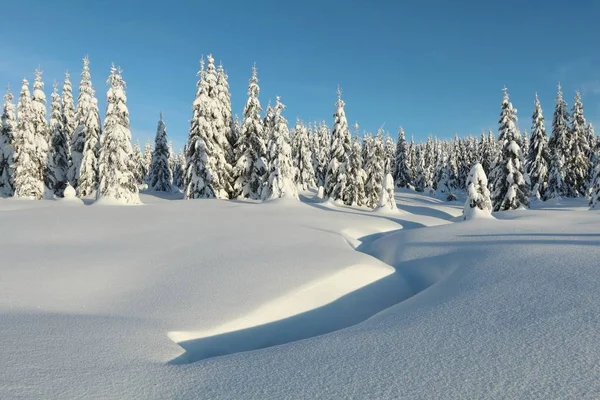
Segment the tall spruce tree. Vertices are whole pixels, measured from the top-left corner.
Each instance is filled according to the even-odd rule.
[[[374,208],[377,206],[382,189],[383,181],[386,173],[385,169],[386,161],[386,151],[381,130],[379,130],[374,138],[369,154],[364,167],[367,177],[365,185],[366,203],[370,208]]]
[[[526,162],[526,169],[529,175],[531,184],[531,194],[539,199],[545,199],[548,186],[548,173],[550,158],[548,147],[545,124],[541,105],[536,92],[534,110],[532,117],[531,137]]]
[[[72,85],[70,79],[70,74],[66,71],[62,89],[61,109],[62,111],[62,126],[68,141],[68,149],[69,163],[70,161],[70,153],[71,151],[70,146],[73,134],[77,126],[76,120],[74,100],[72,90]]]
[[[222,65],[217,68],[216,97],[218,104],[218,108],[220,111],[223,124],[219,127],[220,131],[220,136],[226,138],[227,143],[225,143],[224,148],[226,155],[226,160],[232,169],[236,161],[235,154],[235,147],[238,137],[236,133],[234,122],[232,115],[231,99],[228,81],[228,77]]]
[[[48,158],[48,165],[47,184],[48,188],[52,190],[56,196],[62,197],[65,189],[68,183],[67,175],[69,166],[69,144],[64,124],[64,114],[62,108],[61,99],[59,95],[57,83],[55,81],[51,98],[50,133],[50,148]]]
[[[396,147],[395,172],[394,180],[396,187],[403,188],[407,188],[412,186],[411,168],[410,161],[410,152],[408,143],[406,140],[404,131],[402,127],[399,127],[398,138]]]
[[[299,120],[297,120],[295,128],[294,143],[292,147],[296,149],[294,156],[293,164],[295,168],[295,182],[303,191],[316,185],[314,172],[312,164],[312,153],[308,131],[305,125]]]
[[[48,188],[51,183],[48,174],[48,170],[47,166],[50,136],[49,132],[48,123],[46,116],[47,112],[46,103],[46,96],[44,92],[44,84],[42,78],[42,71],[38,68],[35,72],[35,78],[33,86],[32,99],[31,103],[32,111],[32,122],[34,130],[34,134],[38,143],[38,148],[37,150],[40,164],[41,162],[44,178],[44,183]]]
[[[258,72],[255,65],[252,71],[252,76],[249,83],[248,96],[244,111],[244,118],[237,146],[239,154],[234,170],[235,182],[234,189],[238,198],[259,199],[263,196],[261,193],[267,166],[265,158],[266,149],[266,145],[264,141],[264,129],[263,122],[260,116],[262,109],[258,98],[260,90],[258,83]]]
[[[498,211],[513,210],[522,207],[528,207],[528,188],[529,184],[527,176],[522,165],[523,159],[521,150],[518,144],[519,136],[516,124],[517,120],[517,111],[512,105],[509,99],[508,90],[504,88],[504,95],[501,107],[501,111],[499,123],[499,139],[502,144],[502,157],[493,170],[492,175],[494,181],[492,199],[494,211]]]
[[[93,107],[93,100],[95,96],[91,80],[91,75],[89,69],[89,59],[86,55],[83,60],[83,65],[75,115],[75,121],[76,127],[71,138],[71,164],[69,172],[69,179],[73,187],[77,189],[79,185],[80,173],[84,155],[84,147],[86,147],[86,142],[90,140],[97,143],[99,139],[99,120],[92,123],[97,126],[98,131],[94,133],[94,126],[88,127],[88,123],[92,120],[89,115]],[[93,144],[87,144],[88,151],[94,148]],[[88,160],[89,165],[95,165],[94,160]],[[96,114],[99,114],[97,108],[96,102]]]
[[[338,98],[335,107],[333,128],[332,129],[332,137],[330,159],[327,169],[325,181],[324,192],[325,196],[334,201],[343,200],[347,178],[346,176],[349,156],[351,149],[351,138],[349,128],[344,109],[345,104],[342,98],[342,91],[338,86]]]
[[[146,140],[144,147],[143,159],[144,175],[144,181],[148,181],[149,183],[149,173],[152,161],[153,152],[153,148],[152,144],[150,140]]]
[[[322,122],[319,126],[316,132],[317,137],[319,142],[318,151],[316,154],[317,165],[315,169],[316,182],[318,187],[324,186],[329,160],[331,149],[331,138],[329,130],[325,122]]]
[[[46,165],[46,158],[47,146],[45,138],[38,136],[35,129],[36,115],[33,110],[28,81],[23,79],[21,91],[17,107],[17,119],[15,151],[14,163],[15,167],[14,176],[14,195],[19,198],[36,199],[42,199],[44,195],[44,173]]]
[[[273,111],[272,122],[272,130],[267,145],[268,171],[264,187],[261,194],[263,200],[268,200],[280,198],[287,198],[298,199],[298,193],[296,185],[294,181],[294,169],[292,161],[289,130],[287,121],[282,113],[286,106],[281,101],[278,95]]]
[[[570,155],[570,151],[569,128],[568,123],[569,117],[566,103],[564,100],[560,83],[558,87],[555,110],[553,115],[552,128],[552,134],[549,141],[549,146],[551,157],[548,188],[546,196],[548,199],[561,197],[569,195],[569,189],[566,182],[566,162]]]
[[[90,106],[84,124],[79,127],[83,127],[84,139],[84,144],[81,163],[79,173],[77,192],[80,196],[87,196],[92,195],[97,191],[99,180],[100,135],[100,125],[98,105],[94,90],[92,96],[90,100]]]
[[[366,173],[363,168],[362,149],[359,137],[356,133],[352,140],[352,145],[348,161],[347,176],[347,180],[344,193],[343,194],[343,200],[346,205],[361,206],[365,205],[367,201],[365,190],[365,181],[367,178]]]
[[[173,176],[171,164],[171,147],[167,139],[167,133],[165,123],[164,124],[162,113],[160,113],[160,117],[155,138],[155,143],[149,173],[149,178],[150,188],[155,191],[172,192]]]
[[[12,196],[14,193],[14,160],[16,140],[17,126],[14,109],[13,96],[8,86],[7,91],[4,97],[4,103],[2,115],[0,118],[0,196]]]
[[[589,159],[589,146],[586,133],[586,122],[583,111],[583,106],[580,93],[576,91],[571,117],[569,158],[566,158],[567,161],[565,181],[568,191],[570,197],[587,196],[588,185]]]
[[[223,147],[223,143],[226,139],[223,131],[219,133],[219,128],[222,123],[222,115],[217,103],[216,92],[211,98],[211,89],[214,93],[217,79],[213,58],[209,56],[209,68],[204,70],[204,60],[201,61],[201,68],[198,74],[200,78],[197,85],[196,99],[193,104],[193,114],[187,146],[187,167],[186,178],[187,182],[186,199],[203,198],[212,198],[227,199],[232,191],[231,184],[231,168],[226,159],[226,153]]]
[[[132,152],[129,113],[126,103],[125,82],[122,77],[122,71],[113,65],[107,82],[110,86],[107,93],[107,107],[101,143],[102,149],[100,154],[99,173],[100,179],[97,194],[97,200],[127,204],[137,204],[141,203],[139,196],[138,187],[133,174],[131,159]]]

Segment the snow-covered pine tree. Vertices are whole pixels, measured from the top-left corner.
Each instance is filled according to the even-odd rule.
[[[386,155],[386,171],[392,175],[392,177],[395,176],[396,156],[396,144],[393,140],[388,132],[386,132],[384,140]],[[416,172],[416,165],[412,167],[414,167]],[[414,146],[414,139],[413,144]],[[416,157],[416,152],[415,155]],[[416,164],[416,159],[415,162]]]
[[[64,114],[62,110],[61,99],[59,95],[57,83],[55,81],[51,98],[50,133],[50,148],[48,156],[48,163],[47,184],[48,188],[52,190],[56,196],[62,197],[65,189],[68,183],[67,175],[69,166],[69,159],[68,152],[69,144],[64,125]]]
[[[435,185],[435,189],[440,196],[444,197],[446,201],[453,201],[457,199],[456,192],[458,189],[458,183],[457,178],[451,164],[451,156],[448,154],[448,150],[441,150],[440,162],[437,168],[437,175]]]
[[[343,195],[343,200],[346,205],[362,206],[366,204],[365,183],[367,176],[363,168],[362,149],[359,137],[356,133],[352,140],[352,145],[348,161],[346,186]]]
[[[411,185],[413,189],[415,184],[415,179],[417,171],[416,146],[414,141],[414,137],[411,137],[411,140],[409,144],[409,159],[408,157],[409,162],[408,164],[410,168],[410,173],[409,171]]]
[[[325,185],[325,181],[330,154],[331,144],[331,138],[329,129],[324,121],[319,126],[316,134],[319,142],[318,153],[316,153],[316,157],[318,164],[315,170],[315,174],[317,186],[320,187]]]
[[[586,135],[588,140],[589,148],[588,157],[589,161],[588,178],[589,179],[588,184],[589,192],[592,188],[594,183],[595,173],[594,175],[595,167],[600,161],[600,143],[595,136],[594,127],[592,123],[588,121],[586,128]]]
[[[94,91],[91,80],[91,75],[89,71],[89,59],[86,55],[83,60],[83,65],[75,115],[75,121],[76,127],[71,138],[71,164],[69,172],[69,179],[73,187],[77,189],[79,185],[80,174],[84,153],[84,149],[87,140],[94,137],[93,132],[88,132],[89,128],[87,124],[91,119],[89,115],[93,105]],[[95,121],[95,125],[98,125],[98,135],[99,135],[99,121]],[[94,142],[98,142],[100,136],[96,136]],[[95,164],[90,160],[87,161],[91,165]],[[94,148],[88,144],[88,149]],[[98,114],[97,105],[96,107],[96,114]]]
[[[122,77],[122,71],[113,65],[107,82],[110,86],[107,93],[107,107],[103,131],[101,138],[101,147],[99,169],[99,185],[97,193],[97,200],[127,204],[140,204],[139,191],[132,169],[131,157],[132,153],[129,113],[126,103],[125,82]]]
[[[173,183],[176,187],[181,188],[185,186],[185,180],[186,162],[185,151],[181,151],[175,156],[174,160],[173,179]]]
[[[385,172],[386,156],[385,147],[381,130],[379,130],[373,140],[372,146],[364,167],[367,177],[365,187],[366,205],[371,208],[375,208],[377,206],[381,192],[386,171]]]
[[[145,171],[144,162],[143,152],[140,145],[139,140],[133,146],[131,156],[131,171],[133,174],[135,181],[139,188],[143,184],[144,180]]]
[[[35,126],[35,121],[36,117],[32,107],[32,102],[29,89],[29,82],[24,78],[19,99],[17,106],[17,124],[15,138],[16,138],[14,160],[15,169],[14,174],[14,195],[19,198],[38,199],[42,199],[44,195],[44,173],[46,165],[46,161],[45,157],[47,150],[45,139],[36,135]]]
[[[149,183],[149,173],[152,161],[153,153],[153,148],[152,144],[150,140],[146,140],[144,147],[143,159],[144,175],[144,181],[148,181]]]
[[[14,158],[16,141],[17,127],[14,108],[13,96],[8,86],[7,91],[4,97],[4,103],[2,115],[0,119],[0,196],[12,196],[14,193]]]
[[[167,133],[165,123],[164,124],[162,113],[160,113],[160,117],[155,138],[155,144],[152,156],[149,172],[149,179],[150,189],[155,191],[172,192],[173,177],[170,160],[171,160],[171,147],[167,139]]]
[[[548,148],[547,138],[545,124],[541,105],[536,92],[534,110],[532,117],[531,137],[526,160],[526,169],[530,178],[531,186],[531,194],[539,199],[545,199],[546,192],[548,185],[548,171],[550,159]]]
[[[47,166],[50,134],[49,136],[48,122],[46,118],[47,111],[46,104],[46,96],[44,92],[44,84],[42,78],[42,71],[38,68],[35,72],[35,78],[33,86],[32,99],[31,103],[32,111],[32,122],[34,130],[34,134],[38,143],[37,154],[43,166],[44,182],[47,187],[49,187],[50,181],[47,175],[48,171]]]
[[[424,155],[425,164],[424,175],[424,188],[434,188],[434,175],[435,177],[434,169],[436,162],[435,146],[432,138],[430,134],[425,144]]]
[[[318,128],[316,123],[309,123],[309,134],[310,144],[312,151],[312,165],[315,176],[315,185],[317,188],[323,184],[319,182],[319,180],[317,176],[317,172],[319,168],[319,155],[321,151],[320,144],[321,146],[320,138],[318,132]]]
[[[265,157],[266,149],[266,145],[264,141],[264,128],[260,113],[262,109],[258,98],[260,90],[258,83],[257,69],[255,65],[252,70],[252,76],[249,83],[248,96],[244,111],[244,120],[241,128],[240,135],[237,146],[239,150],[239,157],[234,169],[235,182],[234,189],[238,198],[260,199],[262,188],[267,167]]]
[[[428,173],[427,168],[425,161],[425,146],[417,146],[416,153],[416,159],[415,164],[416,168],[415,177],[415,190],[419,192],[423,192],[427,186],[427,177]]]
[[[70,161],[70,153],[71,151],[70,146],[73,134],[77,126],[74,101],[72,90],[72,85],[70,79],[70,74],[66,71],[62,89],[61,109],[62,111],[62,126],[68,141],[67,153],[69,157],[69,163]]]
[[[404,131],[402,127],[399,128],[396,150],[395,170],[396,174],[394,177],[395,185],[400,188],[408,188],[413,187],[411,175],[410,154],[409,146],[406,140]]]
[[[349,128],[344,109],[345,104],[342,98],[342,91],[338,86],[338,98],[335,107],[333,128],[331,138],[332,136],[330,159],[328,166],[325,180],[324,193],[326,197],[334,201],[343,200],[347,178],[346,175],[348,165],[348,161],[352,143]]]
[[[235,146],[238,138],[239,128],[236,133],[234,122],[232,115],[231,99],[228,81],[228,77],[222,65],[217,68],[217,79],[215,91],[215,97],[217,101],[223,123],[219,128],[219,134],[226,138],[227,142],[224,147],[227,162],[232,169],[236,161],[235,154]]]
[[[281,102],[278,95],[274,109],[273,110],[271,135],[268,142],[267,149],[269,163],[267,176],[264,187],[261,194],[263,200],[267,200],[281,198],[289,198],[298,199],[298,194],[296,185],[294,181],[294,171],[291,154],[291,147],[289,143],[290,137],[288,126],[288,122],[282,114],[285,107]]]
[[[549,146],[551,158],[548,187],[546,198],[549,199],[567,196],[569,192],[566,182],[566,173],[565,169],[570,150],[569,130],[568,123],[569,117],[566,103],[564,100],[560,84],[559,83],[556,101],[556,105],[553,117],[552,126],[552,134],[549,141]]]
[[[201,68],[198,74],[200,79],[197,84],[196,97],[193,104],[193,115],[186,150],[187,169],[186,176],[187,187],[185,195],[187,199],[204,198],[212,198],[227,199],[232,190],[231,185],[231,170],[226,160],[226,155],[219,137],[217,120],[221,121],[220,111],[216,100],[210,96],[211,85],[216,85],[216,75],[213,62],[210,73],[204,70],[204,60],[201,60]]]
[[[97,191],[99,180],[100,135],[100,123],[98,106],[94,91],[92,89],[92,95],[88,112],[83,124],[78,127],[83,127],[84,140],[84,144],[78,182],[77,192],[79,196],[87,196],[92,195]]]
[[[394,212],[398,210],[397,207],[394,195],[394,180],[391,173],[386,173],[384,177],[382,186],[376,210],[386,211],[390,212]]]
[[[303,190],[316,186],[314,171],[312,165],[312,153],[308,131],[305,125],[298,119],[295,128],[294,140],[295,142],[292,147],[296,148],[296,153],[294,156],[293,164],[295,168],[295,181],[299,188]]]
[[[481,216],[491,215],[492,209],[492,205],[488,188],[488,181],[484,170],[480,163],[476,163],[472,167],[467,179],[467,199],[464,206],[463,213],[463,220],[469,220]]]
[[[504,94],[499,122],[499,139],[503,147],[501,159],[496,165],[492,173],[494,181],[492,199],[494,211],[498,211],[513,210],[522,207],[528,207],[529,184],[527,176],[523,169],[521,150],[517,142],[519,138],[518,130],[516,125],[517,119],[517,110],[513,108],[512,104],[509,100],[508,90],[504,88]]]
[[[567,172],[565,180],[569,193],[569,197],[587,196],[588,187],[589,153],[589,146],[586,133],[586,127],[587,123],[584,116],[580,92],[576,92],[571,118],[570,137],[570,149],[566,168]]]
[[[365,163],[367,160],[371,151],[371,148],[373,144],[373,137],[371,133],[370,132],[366,132],[363,136],[362,145],[362,158]],[[394,164],[395,164],[395,160],[394,159]],[[393,169],[395,169],[395,166],[394,167]]]

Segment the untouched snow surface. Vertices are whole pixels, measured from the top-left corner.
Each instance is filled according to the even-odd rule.
[[[497,220],[477,220],[458,223],[463,206],[404,191],[395,193],[400,212],[390,215],[314,201],[311,192],[301,195],[303,202],[277,201],[265,203],[208,200],[180,201],[175,194],[143,195],[140,207],[90,207],[74,202],[0,199],[0,224],[5,232],[0,245],[0,398],[35,398],[254,399],[343,398],[597,398],[600,393],[600,232],[600,211],[588,211],[584,200],[564,200],[555,204],[535,203],[536,210],[496,213]]]

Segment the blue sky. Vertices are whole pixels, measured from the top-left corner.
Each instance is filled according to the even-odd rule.
[[[17,0],[2,4],[0,30],[3,41],[0,63],[0,85],[9,84],[18,95],[22,77],[32,80],[35,67],[42,66],[48,97],[53,79],[62,81],[65,70],[70,70],[75,91],[78,87],[82,56],[89,53],[93,83],[104,115],[106,83],[111,61],[123,68],[134,140],[153,139],[159,113],[163,110],[169,133],[178,149],[186,140],[200,56],[212,53],[216,60],[221,60],[228,73],[234,112],[241,116],[253,62],[258,66],[263,108],[279,94],[287,106],[286,115],[291,124],[298,116],[305,120],[324,120],[330,125],[338,85],[342,86],[349,123],[359,122],[362,130],[374,131],[383,124],[394,136],[399,125],[420,141],[430,133],[442,137],[480,133],[484,129],[496,129],[504,84],[519,112],[520,129],[529,129],[534,93],[539,92],[547,121],[551,119],[557,82],[561,81],[569,105],[576,89],[582,90],[586,116],[600,128],[600,29],[597,24],[600,2],[591,0],[566,1],[510,0],[499,2],[457,0],[453,1],[334,0],[274,1],[145,1]]]

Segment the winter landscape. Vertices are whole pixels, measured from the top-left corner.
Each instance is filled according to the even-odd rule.
[[[93,54],[83,56],[77,73],[62,71],[51,86],[42,65],[18,73],[27,77],[18,80],[0,64],[0,77],[12,82],[4,96],[0,129],[0,399],[284,399],[599,398],[600,389],[600,141],[593,131],[598,109],[594,91],[552,82],[552,104],[533,90],[518,110],[506,85],[497,86],[488,128],[476,134],[415,134],[403,128],[401,111],[395,128],[380,120],[378,129],[363,128],[348,111],[355,96],[346,94],[344,80],[328,82],[326,120],[299,116],[310,106],[289,107],[286,92],[263,98],[261,62],[243,65],[244,77],[230,77],[227,62],[202,47],[195,88],[189,85],[184,134],[174,106],[157,104],[150,135],[136,134],[136,116],[141,70],[130,74],[134,83],[130,93],[128,69],[109,63],[92,76]]]

